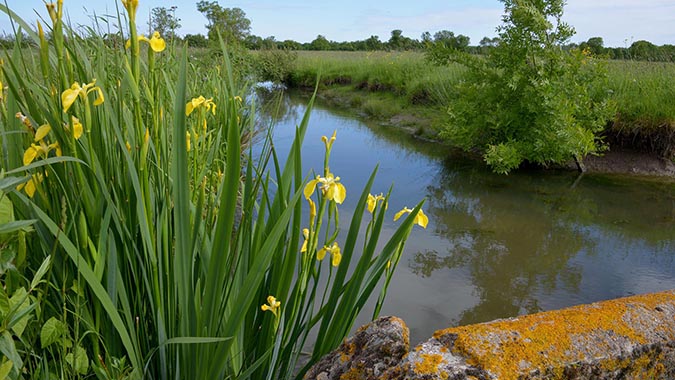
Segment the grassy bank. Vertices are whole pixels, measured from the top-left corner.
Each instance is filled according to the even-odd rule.
[[[426,123],[425,133],[433,134],[443,122],[445,107],[456,99],[454,85],[463,79],[464,68],[457,64],[441,67],[426,62],[422,53],[408,52],[299,52],[288,82],[291,87],[312,87],[318,75],[322,76],[320,94],[344,105],[356,108],[366,115],[386,121],[402,113],[419,117]],[[670,157],[675,153],[675,91],[675,64],[627,61],[607,61],[608,83],[617,112],[613,120],[608,120],[607,139],[612,145],[619,145]]]

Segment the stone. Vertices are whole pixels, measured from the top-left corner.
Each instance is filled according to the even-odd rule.
[[[394,317],[385,317],[361,328],[354,337],[345,341],[340,348],[324,358],[309,371],[305,379],[336,380],[372,379],[385,380],[464,380],[595,379],[602,380],[675,379],[675,290],[635,296],[473,325],[456,327],[437,331],[432,338],[420,344],[408,353],[408,332],[403,321]]]
[[[360,328],[355,335],[347,339],[335,350],[325,356],[307,371],[304,377],[305,380],[375,380],[380,378],[386,370],[397,365],[409,351],[409,331],[404,321],[396,317],[380,317],[380,318]]]

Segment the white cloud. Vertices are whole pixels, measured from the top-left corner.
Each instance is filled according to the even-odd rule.
[[[675,44],[675,3],[671,0],[650,0],[638,2],[629,0],[570,0],[566,9],[565,20],[576,28],[577,34],[573,40],[582,41],[595,36],[603,37],[606,46],[621,46],[628,45],[637,40],[647,40],[658,45],[665,44]]]

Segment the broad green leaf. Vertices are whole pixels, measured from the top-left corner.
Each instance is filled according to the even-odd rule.
[[[9,298],[4,287],[0,287],[0,316],[1,316],[3,320],[7,315],[8,314],[10,309],[10,305]]]
[[[15,221],[13,211],[13,205],[9,198],[3,194],[0,198],[0,233],[5,233],[1,229],[7,224]]]
[[[44,348],[58,341],[62,335],[66,332],[66,326],[61,321],[54,317],[51,317],[42,327],[40,334],[41,347]]]
[[[7,358],[3,358],[3,362],[0,366],[0,380],[4,380],[8,379],[13,366],[13,362],[10,360],[5,359]]]
[[[85,350],[81,347],[77,346],[75,350],[75,354],[71,353],[67,354],[65,358],[66,362],[73,368],[74,368],[76,372],[83,375],[87,373],[89,368],[89,362],[87,354]]]
[[[12,362],[14,363],[13,368],[10,373],[18,375],[18,368],[22,368],[23,363],[16,348],[14,341],[9,331],[5,330],[0,337],[0,352]]]
[[[26,311],[31,305],[25,288],[21,287],[22,288],[17,289],[10,299],[9,301],[11,309],[13,310],[15,315],[19,315],[22,311]],[[12,329],[17,336],[21,336],[30,318],[30,314],[25,314],[17,321],[16,321],[12,327]]]

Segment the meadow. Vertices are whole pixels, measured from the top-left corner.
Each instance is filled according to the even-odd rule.
[[[428,136],[433,136],[443,122],[442,114],[447,106],[456,100],[455,85],[464,79],[465,67],[456,63],[439,66],[426,61],[424,52],[309,52],[298,52],[292,71],[287,76],[287,83],[292,87],[313,88],[317,78],[321,78],[321,93],[350,99],[344,103],[377,118],[387,119],[402,112],[424,115],[432,128]],[[675,153],[675,103],[671,101],[675,96],[675,63],[614,60],[597,59],[606,71],[606,84],[616,108],[615,118],[608,120],[607,134],[609,141],[669,157]]]
[[[249,75],[220,41],[217,49],[193,60],[186,47],[169,44],[160,35],[144,36],[137,33],[135,16],[139,1],[127,0],[119,20],[127,24],[129,33],[112,44],[92,28],[84,35],[75,33],[63,22],[63,2],[46,4],[51,23],[33,28],[18,15],[11,16],[15,27],[23,30],[38,48],[31,51],[18,46],[4,52],[0,62],[0,194],[0,379],[226,379],[288,379],[301,377],[310,365],[341,343],[371,295],[377,300],[372,315],[376,317],[386,294],[386,288],[414,224],[427,227],[421,201],[412,209],[386,211],[391,189],[372,189],[377,168],[361,189],[346,189],[337,173],[330,172],[330,155],[333,144],[340,144],[340,135],[309,142],[325,147],[325,161],[315,163],[315,172],[301,167],[300,147],[309,124],[312,99],[287,158],[278,157],[264,126],[257,125],[257,105],[248,81]],[[340,206],[347,196],[359,199],[348,229],[339,233]],[[384,220],[395,216],[397,228],[390,237],[379,239]],[[261,132],[260,154],[253,157],[252,136]],[[313,342],[307,341],[311,330],[318,338]],[[13,13],[0,4],[0,12]]]

